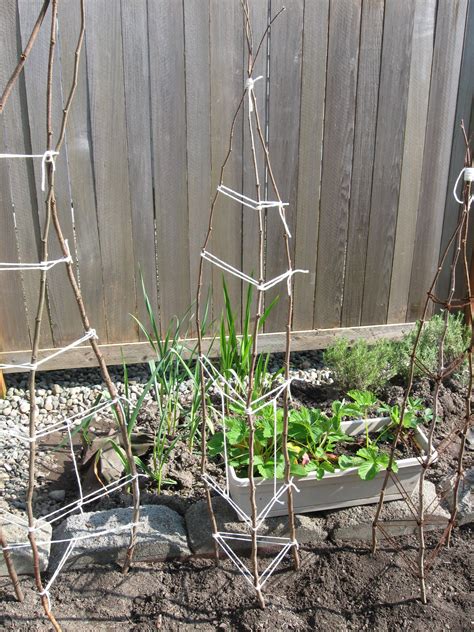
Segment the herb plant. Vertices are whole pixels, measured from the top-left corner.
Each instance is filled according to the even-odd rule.
[[[340,338],[327,348],[324,354],[324,362],[332,372],[336,383],[342,390],[347,391],[351,389],[379,391],[395,375],[396,371],[393,365],[393,344],[383,339],[369,345],[363,338],[352,343],[348,339]]]
[[[438,355],[440,343],[443,336],[445,325],[443,313],[434,315],[430,320],[426,322],[421,332],[416,354],[419,364],[415,363],[415,377],[426,375],[426,371],[432,374],[436,374],[438,363]],[[449,366],[452,362],[461,357],[469,345],[469,336],[468,329],[464,322],[463,315],[449,313],[446,334],[444,338],[444,367]],[[397,373],[405,379],[408,375],[411,355],[416,337],[417,327],[406,334],[400,342],[394,345],[394,360],[396,364]],[[462,364],[453,374],[458,376],[462,371]],[[422,367],[426,368],[425,372]]]

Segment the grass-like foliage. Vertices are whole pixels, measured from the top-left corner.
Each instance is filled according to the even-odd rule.
[[[225,279],[223,279],[224,309],[221,318],[219,333],[220,353],[220,372],[225,378],[233,381],[234,388],[241,391],[244,396],[246,392],[246,386],[251,367],[253,343],[253,326],[252,317],[253,289],[250,284],[248,287],[242,321],[241,335],[237,335],[236,317],[231,302]],[[254,397],[258,397],[264,390],[269,377],[268,365],[271,354],[258,354],[254,372]],[[277,301],[277,296],[264,311],[258,321],[257,334],[262,331],[266,320]]]
[[[393,347],[391,343],[383,340],[370,344],[361,339],[352,344],[348,339],[339,338],[324,353],[324,362],[332,372],[337,386],[346,391],[352,389],[364,391],[369,390],[377,392],[397,373],[393,358]]]
[[[417,349],[416,358],[420,361],[415,366],[415,378],[427,373],[421,367],[433,374],[437,373],[439,348],[445,328],[445,317],[443,313],[432,317],[423,327]],[[455,314],[449,313],[448,317],[446,333],[444,340],[444,368],[448,366],[464,354],[469,344],[469,332],[461,313]],[[405,379],[408,375],[410,363],[410,358],[415,340],[417,328],[410,332],[398,343],[393,345],[394,362],[397,369],[397,373]],[[462,370],[462,362],[454,373],[459,374]]]

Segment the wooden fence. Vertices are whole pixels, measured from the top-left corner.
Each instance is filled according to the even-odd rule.
[[[295,267],[310,269],[310,275],[295,276],[295,327],[300,348],[322,345],[336,332],[361,335],[398,332],[417,317],[441,250],[454,226],[457,210],[450,193],[464,157],[459,122],[462,116],[472,128],[474,1],[464,0],[250,0],[255,34],[261,33],[267,24],[269,4],[274,15],[284,3],[286,10],[272,28],[269,46],[260,59],[254,74],[267,76],[255,86],[267,128],[274,169],[283,199],[288,201]],[[205,233],[210,199],[216,187],[228,139],[230,121],[244,88],[244,47],[240,1],[234,0],[88,0],[85,49],[65,146],[57,162],[57,195],[62,221],[73,249],[85,302],[109,361],[118,361],[121,344],[130,359],[145,359],[148,351],[130,314],[145,318],[139,275],[140,269],[163,331],[173,316],[184,314],[193,302],[200,249]],[[38,261],[40,232],[44,219],[44,195],[40,188],[41,160],[0,160],[0,261]],[[45,146],[45,93],[49,27],[45,25],[1,120],[0,152],[43,153]],[[0,361],[22,361],[30,348],[37,295],[38,272],[0,274]],[[213,252],[248,273],[256,269],[256,217],[229,200],[219,206],[213,233]],[[64,269],[57,265],[48,275],[48,320],[43,328],[42,347],[60,347],[83,335]],[[0,4],[0,84],[5,85],[32,28],[42,0],[3,0]],[[54,77],[56,134],[64,98],[71,81],[80,10],[77,0],[60,0],[58,54]],[[248,136],[239,118],[226,183],[236,190],[253,191]],[[284,261],[283,243],[269,215],[265,256],[268,279],[280,272]],[[278,348],[285,319],[284,300],[273,311],[267,325],[269,348]],[[213,316],[218,317],[222,308],[221,272],[209,269],[206,280],[213,282]],[[231,298],[238,312],[246,292],[239,282],[229,279]],[[77,351],[62,358],[63,366],[90,362],[90,356]],[[50,257],[61,256],[52,238]],[[272,301],[279,288],[267,294]]]

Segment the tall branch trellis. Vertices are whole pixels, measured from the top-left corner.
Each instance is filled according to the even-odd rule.
[[[291,236],[286,219],[287,204],[282,200],[272,168],[268,145],[261,122],[255,91],[255,83],[264,77],[254,77],[255,64],[274,21],[281,13],[283,9],[271,18],[263,35],[255,47],[248,0],[242,0],[244,31],[247,53],[247,77],[244,89],[232,120],[228,148],[221,169],[219,183],[210,208],[208,228],[201,252],[196,299],[196,320],[200,365],[202,416],[202,451],[201,472],[206,484],[206,496],[215,545],[215,556],[219,557],[219,545],[253,587],[261,607],[266,607],[262,591],[263,585],[285,555],[291,549],[295,569],[300,567],[293,506],[293,491],[295,487],[291,475],[287,441],[288,433],[290,375],[289,370],[293,313],[293,297],[292,286],[294,274],[308,271],[294,270],[289,243]],[[257,287],[256,308],[253,317],[251,361],[245,398],[239,398],[239,395],[203,354],[201,311],[204,260],[247,283]],[[225,458],[226,485],[224,490],[206,473],[207,423],[206,384],[211,379],[221,398],[221,420],[224,433],[224,448],[226,443],[225,424],[226,399],[238,404],[245,415],[249,431],[249,459],[248,472],[251,513],[249,517],[230,499],[228,481],[228,464]],[[285,465],[283,492],[286,492],[289,522],[289,538],[267,538],[258,534],[266,514],[274,503],[279,502],[282,491],[277,492],[275,457],[274,497],[260,514],[257,507],[254,473],[255,414],[265,405],[273,405],[275,422],[274,431],[274,443],[276,451],[276,402],[280,395],[283,401],[282,451]],[[258,275],[256,279],[217,257],[208,250],[212,240],[213,221],[220,196],[227,196],[238,204],[258,214]],[[283,385],[258,398],[254,394],[255,369],[258,353],[259,323],[263,312],[263,297],[266,290],[280,283],[286,283],[287,305],[286,338]],[[255,199],[225,186],[226,168],[232,153],[235,128],[238,116],[243,110],[248,128],[255,192]],[[287,269],[275,278],[266,280],[264,262],[265,214],[268,222],[280,221],[284,243]],[[217,492],[231,504],[250,529],[248,537],[238,533],[220,533],[212,506],[211,489]],[[233,551],[228,541],[245,539],[251,543],[251,572]],[[267,568],[260,574],[258,563],[258,545],[263,543],[272,544],[280,549]],[[261,183],[257,154],[257,143],[262,147],[266,182]],[[273,190],[274,200],[268,199],[268,190]]]
[[[54,131],[52,117],[53,93],[53,73],[56,51],[58,15],[58,0],[45,0],[42,6],[27,45],[1,97],[0,112],[4,111],[5,106],[31,51],[49,8],[51,17],[47,74],[46,103],[46,150],[41,155],[1,155],[4,159],[42,157],[42,189],[47,189],[45,218],[41,240],[41,261],[37,264],[1,264],[0,272],[40,270],[39,292],[30,362],[22,367],[29,371],[28,389],[30,404],[29,433],[25,439],[29,446],[29,467],[27,497],[27,524],[15,523],[26,528],[33,556],[33,565],[36,585],[45,613],[56,631],[61,629],[51,609],[49,589],[76,544],[74,538],[69,541],[65,554],[48,584],[44,586],[40,571],[40,562],[37,534],[48,516],[36,522],[33,507],[33,499],[36,476],[35,462],[38,437],[46,433],[37,433],[37,410],[35,403],[36,373],[41,364],[53,356],[38,361],[41,338],[41,327],[45,307],[48,272],[54,265],[64,263],[84,330],[84,335],[73,343],[55,352],[55,356],[88,340],[95,355],[110,398],[109,405],[114,407],[130,474],[116,483],[114,490],[127,484],[132,486],[133,503],[132,522],[124,527],[131,530],[130,540],[123,566],[123,573],[127,572],[132,561],[139,519],[139,483],[121,399],[111,378],[97,342],[96,332],[91,327],[78,282],[75,275],[74,264],[61,224],[56,201],[55,186],[56,159],[63,149],[69,115],[77,86],[80,60],[85,31],[85,0],[77,0],[80,7],[80,28],[74,56],[73,78],[61,120],[57,141],[53,147]],[[102,494],[93,494],[88,497],[83,497],[72,441],[71,428],[80,421],[77,416],[60,421],[60,429],[67,431],[80,493],[80,500],[50,515],[50,523],[77,509],[82,511],[82,505],[97,499]],[[17,598],[22,601],[23,597],[10,553],[23,544],[7,544],[4,534],[0,532],[0,542]],[[48,250],[51,228],[53,228],[64,257],[54,261],[49,260]],[[54,424],[47,433],[58,431],[58,424]],[[96,411],[84,412],[83,418]],[[9,366],[0,364],[0,370]],[[103,531],[91,536],[102,535]],[[105,494],[112,490],[105,488]]]
[[[473,202],[472,185],[474,174],[471,149],[463,122],[461,126],[466,147],[464,168],[460,172],[455,184],[453,194],[459,205],[458,223],[440,259],[436,273],[428,290],[411,355],[408,382],[401,407],[399,423],[393,441],[388,465],[384,479],[373,523],[372,550],[376,552],[378,535],[388,540],[399,553],[399,557],[413,576],[418,579],[420,596],[423,603],[427,603],[427,591],[426,578],[443,546],[449,544],[458,513],[458,493],[464,473],[463,462],[467,434],[473,423],[471,411],[474,375],[473,371],[474,317],[468,246],[470,211]],[[428,445],[425,456],[419,457],[422,468],[419,481],[417,499],[410,498],[393,467],[395,452],[401,435],[408,399],[413,390],[416,367],[434,383],[433,398],[433,413],[428,432]],[[424,485],[429,470],[457,439],[459,445],[452,489],[452,498],[449,503],[450,517],[435,544],[428,553],[426,533],[431,517],[443,499],[443,492],[435,501],[428,504],[425,498]],[[468,366],[468,382],[466,390],[464,418],[452,427],[441,444],[433,451],[436,427],[440,420],[439,413],[440,405],[439,400],[441,384],[466,362]],[[391,478],[397,485],[416,525],[417,551],[416,560],[408,556],[390,531],[391,524],[383,521],[383,508],[386,488]],[[417,355],[423,329],[427,321],[432,306],[442,307],[444,311],[444,325],[438,344],[438,359],[436,373],[430,372]],[[450,312],[464,309],[469,329],[469,344],[462,354],[452,360],[446,366],[445,347]],[[437,285],[445,266],[449,266],[449,293],[444,299],[437,295]],[[465,290],[465,297],[456,298],[456,291],[460,284]],[[462,197],[458,197],[457,188],[462,180]],[[450,252],[453,258],[449,262]]]

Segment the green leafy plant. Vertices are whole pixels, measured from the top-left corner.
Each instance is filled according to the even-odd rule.
[[[336,383],[342,390],[347,391],[352,389],[362,391],[370,390],[379,391],[395,374],[396,370],[393,366],[393,347],[391,343],[384,340],[380,340],[370,346],[365,340],[360,339],[353,343],[344,338],[340,338],[327,348],[324,354],[324,362],[332,372]]]
[[[389,460],[388,454],[378,444],[392,440],[394,428],[400,419],[399,405],[380,404],[375,394],[369,391],[352,390],[348,394],[351,401],[333,401],[329,415],[318,409],[303,408],[289,412],[288,441],[292,475],[303,477],[313,471],[319,480],[328,472],[333,472],[338,468],[343,470],[356,467],[361,480],[371,480],[380,471],[387,467]],[[283,413],[281,409],[277,409],[276,432],[273,406],[266,406],[255,418],[255,438],[254,442],[255,464],[255,474],[265,478],[272,478],[276,472],[277,478],[284,478],[284,462],[280,437],[283,425]],[[237,408],[233,408],[230,415],[224,419],[226,435],[228,462],[236,471],[238,475],[246,476],[249,462],[249,429],[247,420]],[[424,407],[421,400],[409,398],[402,430],[409,434],[420,423],[430,418],[431,410]],[[340,424],[346,419],[366,419],[364,443],[355,454],[340,454],[347,444],[357,442],[357,437],[347,435]],[[375,433],[370,434],[367,417],[370,412],[378,412],[390,418],[390,423]],[[210,457],[216,457],[224,453],[224,430],[218,430],[208,443]],[[396,462],[392,470],[397,471]]]
[[[374,478],[376,474],[387,467],[389,462],[389,454],[381,452],[379,447],[376,443],[369,440],[368,445],[358,450],[355,456],[347,455],[341,455],[338,460],[339,468],[343,470],[348,469],[353,467],[357,467],[359,477],[363,480],[370,480]],[[392,470],[397,473],[398,467],[395,461],[392,464]]]
[[[341,429],[341,421],[346,413],[343,402],[334,402],[332,410],[333,414],[329,416],[316,409],[303,409],[290,411],[289,419],[288,446],[291,464],[291,475],[304,476],[314,471],[319,479],[326,471],[333,472],[335,468],[334,464],[337,458],[332,452],[339,441],[352,441]],[[273,406],[267,406],[255,417],[255,438],[254,445],[256,474],[266,478],[273,477],[275,472],[275,452],[274,437],[276,436],[276,472],[277,478],[284,478],[284,461],[280,436],[283,428],[283,410],[277,409],[276,435],[273,430],[275,424]],[[229,464],[235,468],[238,473],[245,475],[249,460],[249,429],[246,418],[236,414],[225,419]],[[215,432],[208,445],[210,457],[224,453],[224,431]]]
[[[430,374],[435,374],[438,366],[438,352],[445,328],[444,313],[435,315],[425,323],[421,332],[416,354],[419,364],[415,365],[414,376],[419,377],[425,374],[424,367]],[[447,327],[444,342],[444,364],[446,368],[464,353],[469,344],[469,332],[461,313],[455,314],[449,313],[447,319]],[[406,379],[409,373],[410,359],[417,333],[418,327],[415,327],[412,331],[408,332],[401,341],[395,344],[393,348],[395,366],[398,373]],[[453,374],[458,376],[462,371],[462,367],[467,365],[464,361]]]

